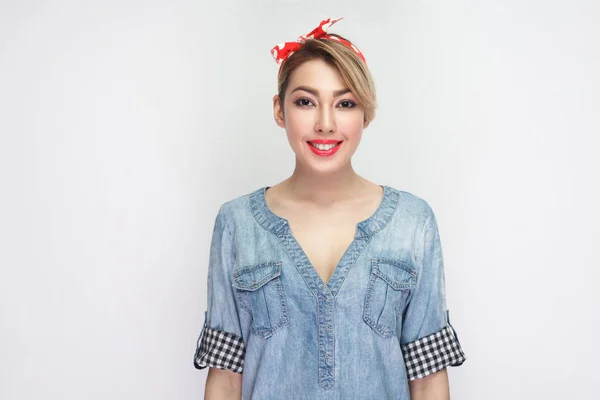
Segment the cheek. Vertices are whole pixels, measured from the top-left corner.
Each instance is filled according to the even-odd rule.
[[[311,119],[305,111],[290,108],[287,112],[286,117],[286,129],[289,135],[300,136],[304,134],[312,125]]]
[[[347,113],[342,117],[338,119],[337,126],[338,130],[349,136],[355,137],[356,136],[361,137],[364,125],[364,115],[361,113]]]

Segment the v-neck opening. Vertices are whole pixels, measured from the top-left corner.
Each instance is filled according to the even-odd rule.
[[[383,190],[382,197],[378,206],[369,217],[355,224],[355,231],[353,239],[343,252],[327,281],[325,282],[292,232],[288,220],[276,214],[271,210],[266,201],[266,192],[270,187],[266,186],[251,194],[250,201],[254,217],[261,226],[277,235],[309,287],[316,294],[335,295],[345,277],[354,264],[355,260],[369,241],[371,236],[383,228],[391,218],[397,204],[398,192],[389,186],[379,185]]]

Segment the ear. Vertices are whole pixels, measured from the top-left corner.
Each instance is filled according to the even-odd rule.
[[[370,125],[370,121],[368,121],[364,120],[363,125],[363,129],[365,129]]]
[[[280,99],[278,95],[273,96],[273,108],[274,118],[278,126],[282,128],[285,128],[285,122],[282,104],[281,105]]]

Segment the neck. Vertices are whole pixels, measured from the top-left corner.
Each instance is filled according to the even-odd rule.
[[[326,205],[342,199],[347,199],[354,196],[368,185],[367,181],[356,173],[350,163],[345,167],[339,170],[329,174],[318,174],[313,171],[306,171],[302,166],[297,163],[293,174],[284,182],[289,194],[299,201],[304,201]]]

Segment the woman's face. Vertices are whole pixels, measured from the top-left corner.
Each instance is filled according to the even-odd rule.
[[[286,92],[282,111],[278,95],[274,97],[274,113],[277,124],[286,130],[288,140],[297,158],[298,162],[312,170],[322,173],[329,173],[337,171],[350,164],[350,160],[360,142],[364,126],[364,110],[357,98],[348,88],[337,70],[321,60],[311,60],[303,64],[292,72]]]

